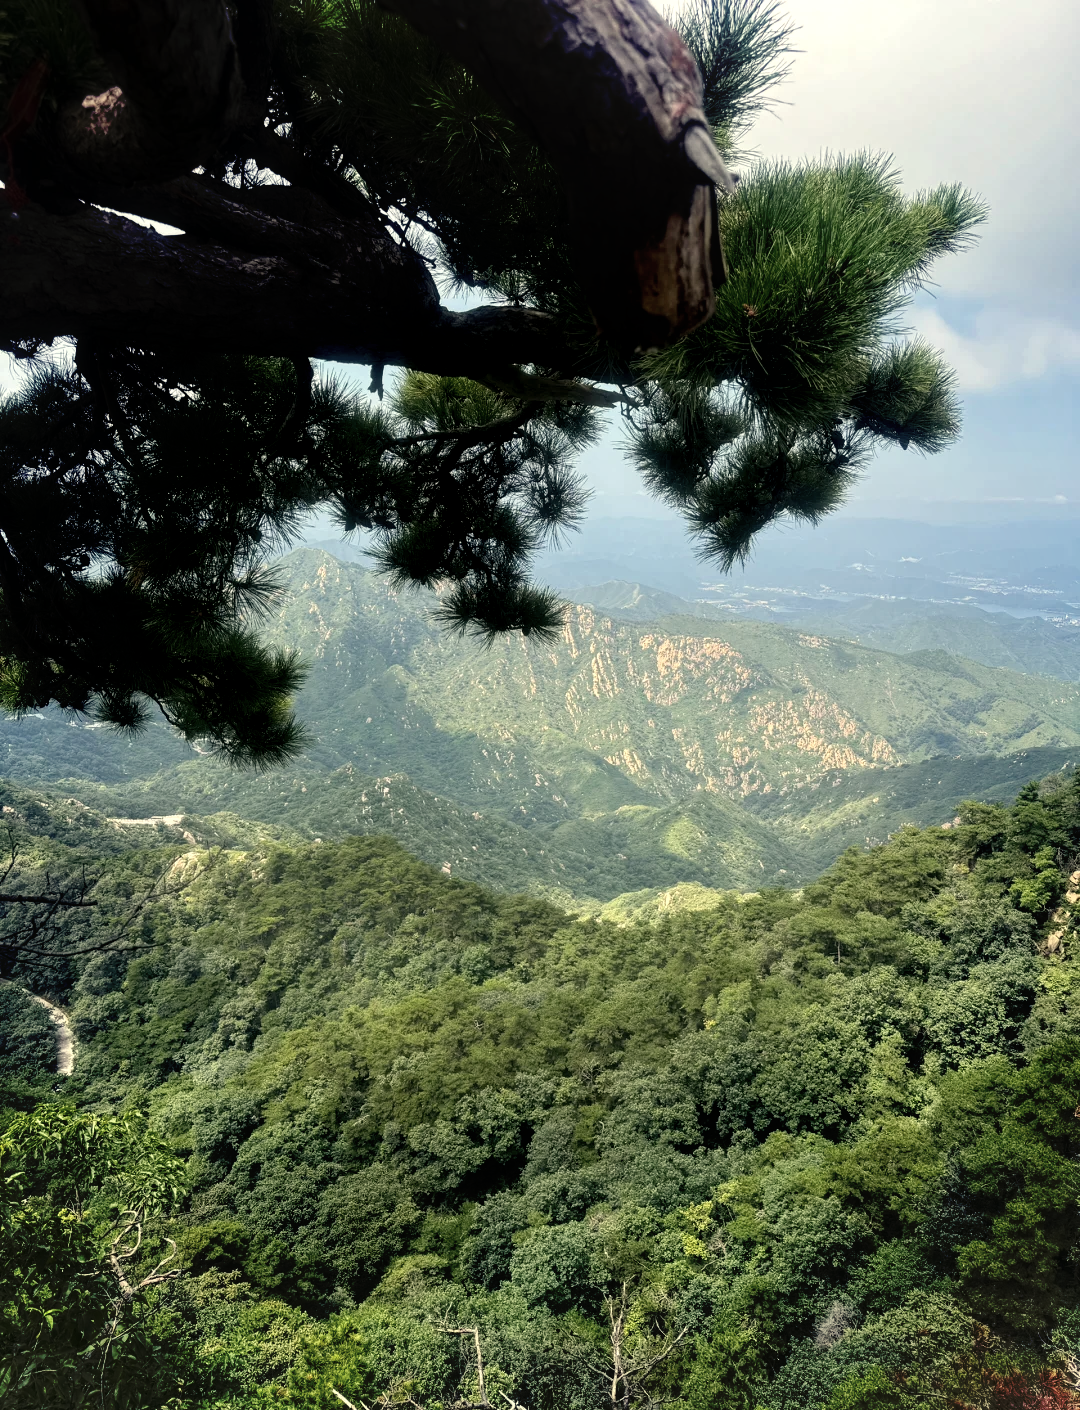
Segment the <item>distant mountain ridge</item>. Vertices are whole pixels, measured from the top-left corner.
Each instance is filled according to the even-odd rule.
[[[678,800],[700,789],[735,799],[798,787],[835,770],[914,763],[938,754],[1013,753],[1033,748],[1080,748],[1080,688],[943,656],[913,658],[750,620],[705,627],[700,619],[669,617],[647,629],[575,604],[559,641],[541,646],[513,636],[488,648],[449,636],[432,621],[424,598],[400,596],[362,568],[303,550],[286,559],[287,593],[269,633],[276,642],[298,646],[312,670],[300,707],[319,735],[319,749],[337,762],[392,764],[422,786],[439,788],[449,755],[459,789],[466,757],[479,792],[518,809],[523,820],[552,823],[572,809],[598,813],[625,804]],[[429,761],[422,746],[438,735],[440,761]]]
[[[592,586],[581,587],[568,594],[572,600],[630,620],[653,621],[670,616],[691,616],[714,622],[731,622],[751,618],[842,639],[898,654],[937,649],[987,666],[1072,681],[1080,681],[1080,628],[1034,615],[1019,617],[969,604],[866,598],[852,600],[794,599],[782,617],[770,606],[722,604],[705,600],[687,600],[645,584],[612,580]]]
[[[963,796],[1007,797],[1026,779],[1080,759],[1080,688],[932,652],[906,656],[756,621],[710,622],[686,614],[643,623],[575,604],[559,640],[550,644],[507,638],[489,647],[447,635],[430,617],[430,599],[396,592],[369,571],[307,548],[281,560],[283,591],[264,634],[300,651],[311,672],[297,703],[313,737],[306,757],[270,774],[238,775],[193,753],[159,727],[131,744],[93,727],[73,728],[53,714],[0,726],[0,770],[36,786],[59,784],[106,813],[136,816],[229,812],[310,836],[340,836],[352,831],[388,831],[424,859],[503,889],[530,888],[603,901],[630,891],[689,883],[746,889],[813,876],[845,845],[881,839],[903,822],[943,822]]]
[[[1072,618],[1080,627],[1080,548],[1075,523],[1058,515],[1053,518],[981,525],[838,516],[815,526],[779,525],[761,535],[748,562],[723,576],[695,553],[684,524],[677,518],[590,518],[571,542],[540,557],[537,576],[564,592],[579,596],[597,585],[611,581],[640,582],[693,601],[704,599],[732,608],[763,600],[780,609],[840,605],[859,599],[905,607],[970,606]]]

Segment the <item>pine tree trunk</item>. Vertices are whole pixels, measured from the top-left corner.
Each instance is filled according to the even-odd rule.
[[[331,172],[317,168],[262,126],[259,92],[241,91],[241,62],[221,0],[81,0],[100,49],[122,84],[63,110],[46,134],[16,134],[14,170],[4,167],[10,205],[18,205],[13,176],[25,180],[31,202],[4,222],[0,240],[0,341],[90,335],[132,345],[164,345],[390,364],[468,376],[531,362],[566,373],[584,370],[543,313],[495,307],[465,315],[443,310],[425,262],[389,236],[380,214],[343,180],[327,201]],[[532,129],[566,183],[582,282],[602,331],[627,354],[680,337],[712,314],[714,276],[722,269],[712,191],[727,179],[700,110],[700,81],[690,54],[644,0],[396,0],[392,7],[461,60]],[[265,208],[274,191],[246,194],[187,174],[205,149],[249,151],[290,182],[282,208]],[[93,207],[107,206],[175,224],[185,235],[165,237]],[[240,34],[257,32],[259,0],[241,0]]]
[[[597,323],[619,345],[633,350],[669,343],[705,321],[713,312],[713,283],[723,279],[713,192],[732,187],[703,114],[700,74],[681,39],[644,0],[383,0],[458,59],[529,128],[558,171],[568,196],[579,268]]]

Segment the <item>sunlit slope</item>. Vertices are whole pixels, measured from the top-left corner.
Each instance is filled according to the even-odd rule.
[[[488,886],[604,902],[623,893],[688,884],[743,890],[812,878],[846,846],[883,839],[905,823],[941,824],[966,797],[1010,799],[1024,779],[1065,767],[1080,756],[1080,689],[1062,682],[979,666],[939,652],[903,656],[758,622],[714,623],[688,617],[636,623],[575,606],[555,643],[500,640],[490,647],[447,635],[430,617],[433,598],[393,592],[373,574],[309,549],[283,560],[283,592],[265,629],[276,642],[298,649],[311,674],[296,703],[311,732],[309,751],[286,768],[256,774],[233,771],[188,749],[159,726],[132,742],[52,713],[0,726],[0,772],[121,817],[240,815],[306,838],[388,833],[426,861]]]
[[[684,882],[737,890],[802,879],[807,867],[770,821],[759,819],[728,799],[700,795],[684,804],[661,807],[631,806],[591,819],[579,819],[555,829],[521,826],[493,812],[468,808],[419,788],[405,775],[366,776],[348,765],[330,772],[304,767],[252,775],[197,760],[118,787],[81,780],[64,780],[64,787],[102,816],[169,817],[177,821],[161,833],[174,841],[187,829],[201,843],[237,833],[236,817],[271,825],[284,835],[329,841],[352,835],[390,835],[417,856],[452,875],[507,891],[529,890],[569,901],[607,899],[646,886],[670,887]],[[142,840],[130,827],[123,834]]]
[[[788,791],[840,771],[846,774],[949,754],[977,755],[1080,746],[1080,686],[983,666],[938,652],[900,655],[756,622],[715,624],[673,617],[655,624],[618,621],[581,605],[571,607],[563,634],[551,645],[510,638],[487,647],[446,635],[429,618],[430,598],[396,594],[364,570],[308,549],[283,561],[289,587],[272,628],[276,639],[298,647],[312,672],[300,706],[318,736],[317,753],[330,762],[406,772],[423,787],[516,810],[521,819],[551,825],[571,815],[612,812],[621,806],[676,801],[700,790],[737,798]]]
[[[847,847],[880,841],[905,824],[928,825],[950,820],[963,799],[974,797],[1008,801],[1031,775],[1059,770],[1071,763],[1067,751],[1045,750],[1013,755],[939,760],[852,775],[836,774],[794,792],[754,795],[741,803],[702,792],[676,804],[625,806],[610,813],[568,820],[554,828],[518,825],[493,810],[467,807],[419,788],[404,775],[369,777],[348,765],[330,772],[304,761],[293,768],[253,776],[199,759],[117,786],[67,778],[61,788],[106,816],[183,816],[179,826],[165,832],[174,841],[187,829],[201,842],[237,833],[237,815],[306,839],[332,840],[355,834],[389,834],[426,862],[500,890],[543,892],[566,902],[607,901],[623,893],[688,884],[750,891],[771,884],[798,884],[816,875],[823,858],[830,862]],[[123,836],[142,842],[144,835],[126,827]]]

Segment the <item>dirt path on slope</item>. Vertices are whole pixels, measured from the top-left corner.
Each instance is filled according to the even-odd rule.
[[[34,994],[9,980],[2,980],[0,983],[9,984],[20,989],[30,1000],[44,1008],[55,1029],[56,1045],[56,1068],[58,1075],[71,1075],[74,1069],[75,1055],[75,1040],[67,1015],[59,1008],[44,998]]]

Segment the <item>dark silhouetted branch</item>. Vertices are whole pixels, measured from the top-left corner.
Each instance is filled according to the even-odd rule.
[[[527,124],[558,172],[568,196],[578,265],[593,312],[605,334],[628,350],[663,345],[686,334],[713,314],[713,280],[722,277],[713,190],[733,188],[703,113],[700,75],[684,43],[645,0],[419,0],[383,1],[452,54]]]
[[[157,180],[185,172],[206,159],[233,126],[239,114],[242,92],[239,61],[227,10],[221,0],[80,0],[80,7],[99,48],[118,84],[67,106],[60,116],[55,133],[67,159],[85,175],[125,184]]]

